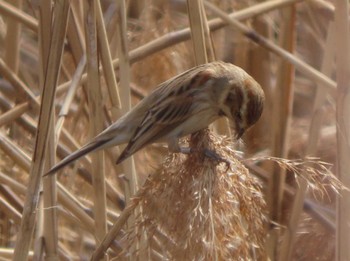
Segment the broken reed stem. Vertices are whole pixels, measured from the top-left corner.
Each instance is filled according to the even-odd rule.
[[[50,117],[52,114],[56,87],[59,74],[65,34],[67,20],[69,8],[69,1],[65,0],[58,0],[55,5],[54,12],[54,17],[58,17],[61,19],[55,19],[55,23],[53,25],[52,39],[50,47],[50,52],[51,54],[48,60],[48,64],[42,96],[42,102],[39,115],[38,134],[36,140],[27,193],[24,208],[21,225],[18,235],[14,255],[14,260],[26,260],[27,258],[34,228],[36,208],[38,203],[38,198],[41,176],[43,172],[49,127]]]
[[[87,68],[88,80],[86,84],[88,96],[90,137],[93,138],[103,131],[104,127],[102,97],[100,85],[99,64],[99,53],[100,49],[98,48],[97,39],[96,16],[96,1],[92,0],[84,1],[85,27],[85,32],[87,63]],[[106,201],[105,170],[104,155],[104,151],[99,151],[91,153],[91,160],[92,180],[94,195],[94,208],[95,230],[96,242],[102,240],[107,232]]]

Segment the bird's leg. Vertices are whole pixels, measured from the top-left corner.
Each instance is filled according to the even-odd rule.
[[[193,148],[189,147],[181,147],[178,142],[178,139],[174,140],[168,141],[168,147],[169,151],[177,153],[190,154],[194,152],[195,151]],[[228,169],[230,165],[230,162],[222,157],[214,151],[207,148],[206,147],[203,151],[203,154],[207,157],[211,159],[215,160],[219,162],[223,162],[226,163]]]
[[[170,152],[178,153],[189,154],[193,152],[193,149],[189,147],[182,147],[179,145],[179,141],[178,139],[168,140],[168,148]]]
[[[226,164],[227,168],[229,168],[230,164],[230,162],[222,157],[213,150],[207,149],[209,148],[205,148],[204,151],[204,155],[207,157],[217,161],[221,163],[222,162]]]
[[[190,147],[180,147],[179,146],[180,150],[179,152],[185,154],[191,154],[193,151],[194,150]]]

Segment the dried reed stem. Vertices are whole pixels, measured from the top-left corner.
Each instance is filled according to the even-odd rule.
[[[4,1],[0,1],[0,13],[1,13],[5,16],[11,16],[12,19],[21,24],[36,32],[38,31],[38,21],[24,12],[12,5]]]
[[[189,17],[193,48],[196,64],[197,65],[203,64],[208,62],[208,60],[206,50],[206,44],[204,30],[203,22],[204,22],[201,11],[202,9],[202,1],[200,0],[187,0],[187,8]]]
[[[337,32],[336,53],[337,96],[336,115],[337,139],[337,169],[339,178],[344,184],[346,186],[350,187],[350,163],[349,159],[350,151],[350,85],[350,72],[349,25],[349,14],[348,16],[349,5],[348,1],[336,0],[335,19],[335,23]],[[348,243],[350,240],[350,229],[349,224],[350,214],[350,210],[349,206],[350,202],[350,191],[342,191],[341,195],[338,199],[337,204],[337,235],[336,260],[350,260],[350,249]]]
[[[282,242],[281,251],[281,258],[285,260],[290,260],[292,257],[293,249],[296,237],[297,229],[304,204],[308,185],[306,180],[297,177],[299,186],[297,187],[287,228]],[[322,128],[324,110],[322,108],[328,93],[322,90],[322,88],[317,88],[314,100],[313,109],[313,118],[309,130],[309,138],[305,153],[305,157],[315,156],[317,152],[317,145],[319,141],[321,126]],[[330,77],[332,70],[332,62],[334,58],[334,53],[335,27],[331,24],[328,30],[325,52],[323,58],[321,72]]]
[[[69,9],[69,2],[65,0],[55,2],[54,17],[59,17],[62,19],[56,19],[53,28],[52,39],[50,47],[50,51],[51,55],[48,60],[48,69],[45,78],[45,83],[42,95],[42,105],[40,111],[39,117],[37,141],[36,141],[29,181],[28,191],[26,197],[22,220],[20,230],[18,234],[14,256],[14,260],[26,260],[28,255],[29,249],[34,228],[36,208],[38,203],[38,198],[41,176],[44,166],[45,153],[48,135],[50,118],[53,108],[54,98],[61,60],[68,13]]]
[[[103,15],[101,7],[101,4],[98,0],[96,3],[96,12],[98,40],[100,47],[101,51],[100,56],[101,54],[101,59],[104,75],[109,93],[110,100],[112,105],[111,111],[113,114],[116,121],[117,109],[120,109],[121,105],[117,82],[116,83],[116,78],[113,67],[111,54],[109,46],[108,41],[105,24],[103,19]]]
[[[85,38],[87,53],[86,51],[87,59],[87,70],[88,76],[87,89],[88,95],[90,136],[93,138],[103,131],[104,127],[102,97],[100,84],[99,65],[99,50],[97,44],[96,13],[96,1],[92,0],[84,2],[85,24]],[[92,164],[91,165],[94,196],[94,208],[95,230],[96,240],[97,242],[103,239],[107,231],[106,206],[105,170],[104,157],[104,151],[101,151],[91,153]]]
[[[274,115],[273,120],[273,144],[271,154],[276,157],[287,158],[289,150],[290,143],[289,139],[290,135],[290,127],[292,115],[292,109],[294,97],[293,96],[294,91],[293,87],[294,73],[294,66],[284,60],[280,60],[278,63],[278,71],[275,94],[273,98],[275,102],[273,107]],[[286,172],[273,165],[272,172],[273,172],[268,185],[268,200],[270,220],[277,223],[282,223],[282,203]],[[281,10],[281,16],[283,17],[283,21],[281,25],[281,31],[279,37],[281,47],[288,51],[290,53],[294,53],[295,43],[295,34],[296,14],[295,5]],[[269,239],[270,243],[268,243],[271,260],[279,260],[278,253],[280,242],[280,230],[270,229],[271,236]],[[280,260],[288,260],[284,255],[285,252],[281,251],[280,255],[285,257]]]
[[[184,29],[166,34],[139,47],[129,52],[128,56],[130,64],[132,64],[145,58],[164,49],[174,45],[185,41],[190,39],[191,33],[189,27]],[[280,8],[300,1],[302,0],[288,0],[284,1],[276,0],[265,2],[246,9],[235,12],[229,16],[230,18],[234,18],[238,20],[243,20],[251,18],[256,16],[261,15],[272,10]],[[217,30],[227,25],[227,23],[221,19],[211,19],[208,23],[210,30],[213,31]],[[58,86],[57,92],[60,93],[65,91],[72,82],[68,81]],[[119,59],[113,60],[113,65],[115,69],[119,69]],[[87,75],[83,74],[81,82],[83,84],[85,84],[87,79]],[[335,83],[331,81],[330,87],[335,89]]]
[[[336,85],[335,82],[294,55],[279,47],[267,39],[263,37],[253,30],[247,26],[241,23],[236,19],[232,18],[227,14],[212,4],[205,0],[205,5],[213,12],[230,25],[243,33],[244,35],[257,44],[263,47],[276,54],[287,61],[294,65],[296,69],[307,76],[311,79],[321,84],[326,88],[334,89]]]
[[[58,259],[58,234],[57,213],[57,209],[52,206],[57,206],[57,194],[56,177],[55,175],[43,180],[43,192],[39,206],[39,212],[37,224],[38,229],[37,229],[35,238],[34,249],[38,249],[39,251],[35,250],[35,258],[41,256],[45,247],[45,253],[47,257],[54,259]],[[39,83],[42,89],[44,85],[45,76],[49,69],[46,67],[49,55],[52,30],[50,26],[44,26],[53,22],[52,16],[51,3],[46,1],[41,1],[39,7],[39,47],[40,51],[39,56]],[[50,116],[50,124],[48,136],[47,155],[44,170],[47,171],[55,164],[55,153],[56,149],[54,121],[55,121],[55,113],[53,109]]]
[[[126,20],[126,11],[125,0],[117,1],[117,7],[116,5],[117,13],[117,27],[116,25],[117,33],[118,50],[120,73],[120,93],[122,104],[121,113],[124,114],[131,109],[130,81],[130,62],[128,52]],[[131,157],[124,161],[122,165],[126,174],[125,193],[125,199],[127,203],[130,199],[130,197],[134,194],[138,187],[138,180],[135,168],[134,158]]]
[[[11,17],[8,17],[7,26],[7,32],[4,45],[6,52],[4,55],[4,60],[9,68],[16,73],[18,72],[19,64],[19,52],[20,44],[19,40],[21,29],[21,24]],[[13,4],[12,5],[18,9],[22,9],[22,0],[12,0],[8,1]]]

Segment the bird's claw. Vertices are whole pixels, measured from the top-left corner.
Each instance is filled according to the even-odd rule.
[[[226,159],[225,159],[218,154],[214,151],[206,148],[205,150],[204,148],[204,155],[207,157],[217,161],[221,163],[222,162],[226,164],[227,170],[230,168],[230,162]]]
[[[217,161],[221,163],[222,162],[226,164],[227,170],[230,168],[230,162],[227,160],[223,158],[218,154],[214,151],[207,148],[206,147],[203,151],[203,154],[207,157],[213,160]],[[187,154],[187,155],[193,153],[194,151],[194,149],[190,147],[180,147],[180,153]]]

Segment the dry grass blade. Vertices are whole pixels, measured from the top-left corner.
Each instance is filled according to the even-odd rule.
[[[4,1],[1,1],[0,4],[0,13],[2,13],[5,15],[11,16],[14,20],[16,20],[26,26],[32,30],[36,32],[38,31],[38,21],[37,21],[32,17],[20,10],[11,5]]]
[[[349,46],[350,42],[349,37],[349,25],[348,21],[349,17],[348,11],[349,9],[349,5],[348,1],[336,0],[335,19],[335,24],[337,32],[336,41],[337,41],[336,48],[336,57],[337,63],[336,67],[337,83],[337,95],[336,116],[337,138],[337,165],[338,175],[340,179],[346,186],[350,186],[350,163],[349,159],[350,151],[350,123],[349,119],[350,113],[350,88],[349,84],[350,80],[350,50]],[[342,191],[341,195],[338,199],[337,210],[337,236],[336,259],[339,260],[345,260],[350,258],[350,249],[348,243],[350,240],[350,230],[349,226],[350,212],[349,204],[350,204],[350,191]]]
[[[55,92],[59,71],[66,27],[69,5],[68,1],[63,0],[56,2],[54,13],[54,17],[59,18],[54,21],[52,39],[50,48],[51,50],[48,62],[48,69],[45,79],[45,83],[42,96],[42,104],[40,112],[40,116],[38,126],[38,132],[36,146],[34,152],[33,160],[30,174],[30,178],[20,230],[18,234],[14,256],[14,260],[25,260],[28,255],[30,243],[34,228],[35,218],[35,212],[38,202],[38,197],[40,181],[44,166],[45,153],[48,135],[50,118],[53,106]]]
[[[34,95],[32,91],[26,86],[24,82],[20,80],[15,71],[8,66],[4,60],[0,58],[0,72],[3,77],[13,84],[13,85],[19,93],[25,93],[34,103],[34,105],[38,106],[39,104],[38,98]]]
[[[278,55],[287,61],[291,63],[301,72],[309,77],[313,80],[319,83],[323,86],[327,88],[334,89],[336,86],[335,82],[309,65],[294,55],[281,48],[277,46],[267,39],[258,34],[253,30],[241,23],[236,19],[231,18],[230,16],[212,4],[205,0],[205,5],[213,12],[219,16],[230,25],[242,32],[246,36],[253,41],[258,44],[272,52]]]
[[[40,201],[37,222],[37,230],[36,230],[34,246],[36,259],[43,254],[45,248],[45,254],[53,258],[58,258],[58,234],[57,211],[56,207],[51,207],[57,205],[57,197],[56,176],[51,177],[43,180],[42,188],[43,190],[43,196]],[[52,28],[44,25],[53,23],[51,5],[49,2],[41,1],[38,7],[40,15],[39,18],[39,42],[40,46],[39,61],[39,83],[42,88],[44,85],[44,80],[48,69],[46,68],[50,49],[50,45],[52,30]],[[45,172],[55,164],[55,127],[54,129],[55,114],[53,110],[50,116],[47,151],[48,156],[46,157],[45,166]]]
[[[307,181],[298,177],[298,183],[299,185],[296,192],[288,227],[284,237],[281,249],[281,254],[285,253],[283,259],[290,260],[292,255],[296,237],[297,229],[301,216],[307,190]],[[309,138],[305,154],[306,156],[317,155],[317,145],[319,140],[321,127],[322,129],[323,113],[322,107],[328,94],[321,89],[323,88],[317,88],[314,100],[313,110],[314,112],[313,117],[309,131]],[[328,30],[325,53],[322,63],[321,71],[326,75],[330,75],[332,70],[332,62],[334,58],[334,48],[335,28],[331,23]]]
[[[194,54],[197,66],[198,65],[203,64],[208,62],[208,60],[206,50],[206,44],[204,30],[204,19],[202,16],[202,1],[200,0],[188,0],[187,3],[187,7],[189,16],[190,24],[192,39]]]
[[[184,29],[166,34],[152,41],[129,52],[128,56],[130,65],[166,48],[190,39],[191,33],[189,27]],[[229,16],[238,20],[243,20],[251,18],[255,16],[261,15],[272,10],[280,8],[300,1],[302,0],[288,0],[284,1],[276,0],[265,2],[246,9],[235,12]],[[211,31],[217,30],[228,25],[221,19],[213,19],[208,21],[208,25]],[[68,81],[62,84],[57,88],[57,92],[60,93],[64,92],[70,85],[72,81]],[[119,69],[119,59],[115,59],[113,62],[114,69]],[[87,80],[87,74],[83,74],[81,82],[83,84],[85,84]],[[336,87],[334,81],[331,85],[332,88]]]
[[[55,140],[57,140],[58,141],[62,130],[64,121],[74,97],[76,93],[76,91],[79,85],[80,80],[86,65],[86,55],[83,55],[74,74],[71,84],[71,86],[68,91],[66,97],[60,110],[58,119],[56,124],[55,133]]]
[[[273,108],[274,114],[274,119],[272,123],[273,129],[273,143],[271,155],[282,158],[287,158],[290,145],[290,134],[291,128],[294,87],[293,83],[294,77],[294,66],[286,61],[281,59],[278,63],[277,79],[276,84],[276,89],[272,98],[276,101]],[[268,201],[270,220],[277,223],[281,223],[282,219],[282,209],[283,193],[285,181],[285,171],[278,168],[272,168],[273,173],[268,185]],[[281,10],[281,14],[284,19],[281,24],[279,40],[281,47],[285,50],[291,53],[294,53],[296,32],[295,28],[296,24],[296,13],[295,6],[292,6]],[[270,255],[272,260],[278,260],[277,252],[280,242],[280,231],[275,229],[270,229],[270,243],[266,244],[272,249],[269,249]],[[288,260],[283,256],[284,252],[281,250],[282,260]]]
[[[4,60],[9,68],[16,73],[18,72],[19,66],[19,51],[20,43],[19,41],[21,29],[21,24],[11,17],[8,17],[9,20],[7,26],[7,32],[12,32],[6,34],[5,42],[4,44],[7,51],[4,55]],[[13,0],[11,1],[13,5],[13,6],[19,9],[23,8],[22,7],[22,0]]]
[[[21,219],[21,215],[13,206],[9,204],[9,202],[1,197],[0,198],[0,208],[1,212],[7,215],[17,223],[20,223]]]
[[[121,105],[117,82],[116,81],[116,77],[113,68],[112,59],[110,50],[105,26],[103,18],[103,15],[100,2],[96,0],[96,12],[98,40],[100,45],[101,53],[101,60],[103,68],[105,78],[107,83],[107,87],[109,92],[109,96],[113,107],[112,112],[116,119],[116,109],[120,109]]]
[[[30,106],[28,102],[26,102],[12,108],[12,109],[0,115],[0,126],[6,125],[7,124],[18,118],[22,115],[28,110]]]
[[[337,168],[347,181],[347,138],[349,111],[348,92],[349,72],[348,60],[347,17],[345,2],[318,0],[219,1],[205,0],[156,0],[120,1],[76,0],[64,2],[70,6],[66,34],[61,33],[61,47],[51,30],[59,23],[65,23],[65,16],[53,18],[63,0],[47,1],[0,0],[0,122],[0,235],[1,258],[25,259],[27,249],[33,250],[31,259],[94,260],[261,260],[306,261],[310,260],[333,261],[337,247],[339,257],[347,259],[348,189],[330,173]],[[135,154],[130,164],[115,166],[115,160],[123,146],[107,149],[101,167],[93,163],[91,155],[87,155],[49,179],[40,180],[40,171],[51,165],[54,157],[62,159],[78,149],[100,131],[117,120],[161,83],[197,64],[218,59],[235,64],[251,75],[265,91],[264,113],[257,123],[245,133],[242,140],[232,142],[226,128],[214,128],[220,135],[204,131],[182,141],[181,145],[193,147],[191,155],[169,153],[164,144],[150,144]],[[268,181],[272,175],[272,168],[288,174],[281,190],[268,191]],[[284,198],[281,207],[273,203],[280,220],[269,218],[265,198],[277,199],[282,193]],[[203,148],[213,149],[230,162],[230,166],[203,155]],[[110,172],[100,179],[101,191],[92,176],[103,168]],[[91,121],[102,126],[91,135],[89,127]],[[85,4],[90,4],[90,23],[86,25]],[[47,142],[45,166],[41,164],[45,139],[53,142]],[[94,117],[88,113],[90,104],[100,110]],[[56,86],[54,105],[48,91]],[[30,222],[36,234],[24,233]],[[49,125],[54,117],[58,119],[55,128]],[[296,11],[288,17],[284,14],[295,7]],[[43,193],[37,194],[39,179]],[[93,190],[101,192],[96,201]],[[118,90],[122,108],[118,109]],[[283,128],[291,120],[291,129]],[[91,91],[92,85],[102,93]],[[54,116],[46,108],[55,109]],[[62,45],[64,54],[58,58]],[[337,207],[336,199],[343,194]],[[57,187],[57,202],[53,201]],[[15,252],[9,247],[17,244]],[[290,46],[295,35],[295,46]],[[286,156],[298,160],[285,160]],[[87,57],[90,64],[87,72]]]
[[[120,73],[120,93],[122,104],[121,110],[122,114],[124,114],[131,109],[130,81],[130,63],[128,51],[127,37],[126,18],[126,9],[125,0],[117,1],[116,11],[117,9],[117,39],[118,44],[117,46],[118,50]],[[135,165],[133,157],[129,157],[131,158],[125,160],[123,164],[122,164],[126,174],[127,180],[125,188],[125,201],[128,202],[130,198],[134,194],[138,187],[138,180],[135,168]]]
[[[96,1],[91,0],[84,3],[85,19],[85,33],[87,54],[87,69],[88,77],[87,88],[89,104],[90,134],[92,138],[98,135],[104,128],[102,97],[101,89],[100,87],[99,62],[97,42],[96,19]],[[107,231],[106,206],[105,168],[104,159],[104,151],[99,151],[97,152],[93,152],[91,156],[92,160],[92,171],[94,195],[94,204],[95,232],[97,242],[103,239]]]
[[[68,211],[74,215],[87,230],[92,234],[94,234],[94,220],[84,211],[88,208],[82,206],[82,205],[72,194],[68,192],[60,182],[58,182],[58,202]],[[20,166],[27,171],[29,171],[31,161],[29,157],[22,151],[10,140],[7,137],[0,134],[0,148],[9,156]],[[10,182],[2,177],[2,183],[6,183],[12,188],[16,190],[20,194],[25,194],[25,188],[21,186],[19,187],[17,183]]]

